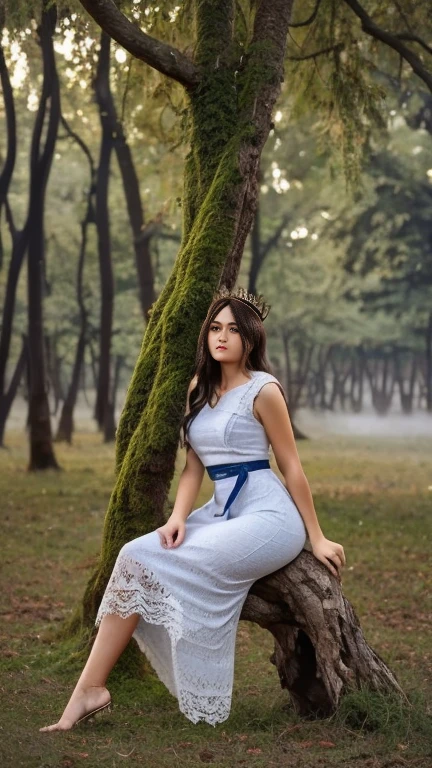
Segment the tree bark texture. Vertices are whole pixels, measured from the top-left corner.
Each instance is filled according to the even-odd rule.
[[[309,551],[304,550],[292,563],[253,584],[242,610],[241,619],[252,621],[271,632],[275,641],[274,653],[271,660],[276,666],[282,687],[288,690],[295,709],[301,715],[323,717],[329,716],[336,710],[342,695],[350,689],[365,687],[375,690],[396,692],[403,697],[403,691],[392,672],[365,639],[354,610],[342,593],[338,582]]]
[[[30,193],[28,218],[29,234],[28,259],[28,304],[29,380],[30,384],[29,399],[29,418],[30,452],[29,470],[39,470],[59,467],[54,454],[46,382],[45,358],[42,305],[43,299],[44,229],[44,209],[46,189],[55,147],[60,116],[60,99],[59,84],[56,69],[52,37],[54,32],[57,16],[55,6],[51,5],[48,10],[44,8],[39,29],[39,35],[43,61],[43,78],[42,93],[33,131],[30,167]],[[41,150],[42,135],[49,104],[49,111],[44,144]]]

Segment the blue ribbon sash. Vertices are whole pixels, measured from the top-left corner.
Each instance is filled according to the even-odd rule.
[[[249,472],[264,469],[269,469],[270,465],[269,460],[257,460],[249,462],[244,462],[229,464],[223,464],[207,466],[206,469],[210,477],[214,481],[238,475],[237,480],[226,502],[222,513],[216,513],[214,517],[221,517],[226,515],[226,519],[229,519],[229,509],[241,490],[247,479]]]

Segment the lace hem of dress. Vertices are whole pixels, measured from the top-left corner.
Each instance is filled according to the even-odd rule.
[[[137,612],[146,621],[153,624],[162,625],[166,628],[172,642],[177,642],[183,636],[183,610],[180,603],[158,580],[155,574],[140,563],[128,556],[123,556],[117,562],[112,573],[98,611],[95,623],[97,627],[105,614],[116,614],[126,618]]]
[[[150,646],[146,643],[142,633],[138,633],[135,637],[140,649],[145,655],[161,681],[167,688],[171,694],[177,698],[180,711],[194,724],[203,721],[212,726],[216,725],[223,722],[229,717],[231,705],[231,695],[214,695],[210,696],[196,693],[181,687],[177,681],[178,693],[173,687],[173,682],[167,672],[166,668],[162,665]],[[174,647],[173,650],[173,667],[176,663],[176,655]]]
[[[202,720],[213,726],[226,720],[230,714],[231,695],[207,695],[195,693],[182,687],[178,679],[177,655],[176,650],[177,643],[183,636],[183,609],[181,604],[158,580],[155,573],[132,558],[124,555],[119,558],[113,571],[98,611],[95,623],[97,627],[105,615],[115,614],[125,618],[138,613],[146,623],[164,626],[168,633],[171,643],[173,678],[169,671],[161,662],[145,638],[145,627],[138,625],[134,635],[140,649],[147,657],[158,676],[172,695],[178,699],[180,711],[194,724]]]
[[[190,720],[195,724],[202,720],[213,726],[225,721],[229,717],[231,704],[231,696],[208,696],[196,694],[190,691],[182,690],[179,697],[179,707],[181,712]]]

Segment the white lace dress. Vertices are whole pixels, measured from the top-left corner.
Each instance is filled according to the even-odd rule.
[[[233,679],[236,632],[242,607],[253,582],[290,562],[302,551],[306,538],[305,525],[287,489],[270,468],[249,472],[245,485],[229,509],[229,518],[220,516],[237,477],[230,477],[215,481],[213,495],[207,503],[193,511],[187,519],[185,540],[177,549],[163,549],[156,531],[134,539],[121,549],[99,609],[96,625],[105,614],[118,614],[124,618],[138,612],[141,617],[133,636],[170,692],[178,698],[180,710],[194,723],[203,720],[212,725],[223,722],[230,713]],[[263,385],[278,380],[267,372],[253,371],[249,381],[224,394],[214,408],[205,405],[190,427],[190,443],[205,466],[228,463],[252,461],[269,458],[269,443],[264,429],[253,414],[253,401]]]

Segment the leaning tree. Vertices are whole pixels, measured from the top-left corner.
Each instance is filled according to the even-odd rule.
[[[183,233],[180,249],[171,275],[151,311],[139,358],[130,384],[117,435],[117,478],[106,517],[101,555],[87,587],[75,627],[89,632],[119,548],[128,540],[154,529],[164,521],[164,509],[173,472],[188,383],[192,376],[198,331],[215,289],[222,284],[232,289],[237,277],[243,249],[257,207],[259,158],[272,125],[272,114],[284,77],[287,35],[298,32],[297,56],[303,66],[324,58],[334,90],[332,108],[337,110],[346,141],[345,152],[348,157],[356,130],[364,130],[365,119],[374,111],[375,86],[363,78],[362,51],[373,57],[374,47],[356,46],[356,40],[364,31],[364,40],[385,43],[432,88],[432,75],[423,59],[429,54],[420,37],[412,33],[413,14],[409,30],[400,18],[401,30],[386,30],[374,19],[386,18],[382,5],[368,3],[374,18],[355,0],[318,0],[310,6],[287,0],[192,0],[176,8],[177,21],[169,5],[159,1],[160,28],[172,31],[183,17],[184,29],[193,28],[193,39],[185,39],[184,51],[140,29],[138,4],[122,3],[123,14],[113,0],[81,0],[82,5],[105,32],[134,56],[183,88],[186,105],[183,115],[187,128],[190,150],[185,163],[182,201]],[[307,551],[287,568],[255,584],[241,615],[271,629],[276,641],[274,659],[283,683],[302,712],[328,713],[333,710],[346,687],[366,683],[376,688],[400,690],[391,672],[366,643],[355,616],[332,575]],[[352,31],[347,45],[347,23]]]

